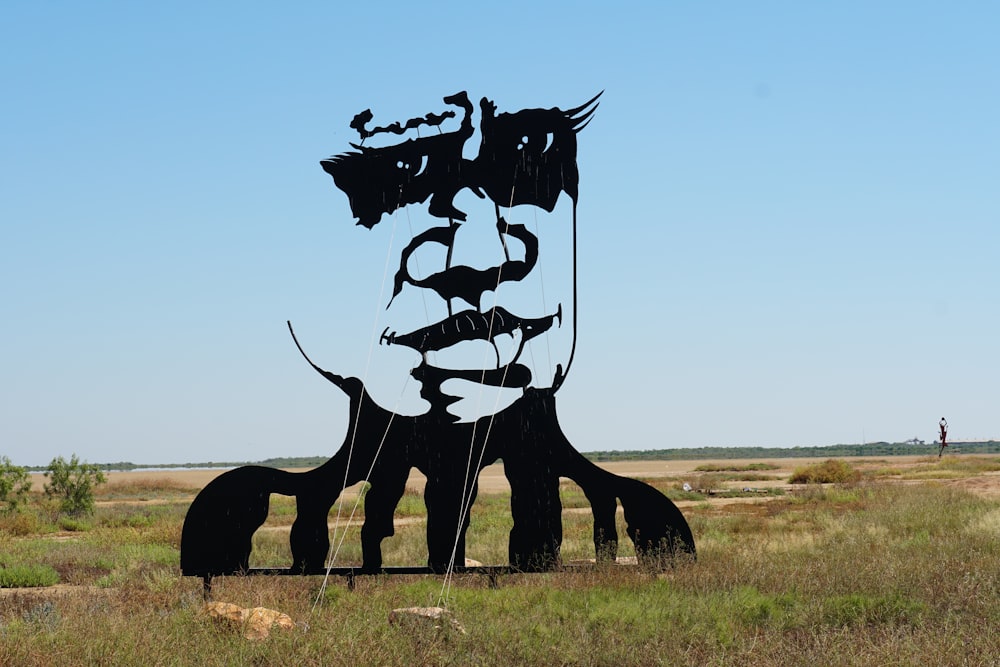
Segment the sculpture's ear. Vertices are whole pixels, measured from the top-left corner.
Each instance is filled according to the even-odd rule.
[[[290,321],[286,321],[290,333],[297,348],[307,363],[323,377],[345,392],[349,398],[354,399],[360,398],[363,392],[363,384],[360,379],[353,377],[345,377],[330,372],[323,369],[311,361],[304,351],[295,334]]]

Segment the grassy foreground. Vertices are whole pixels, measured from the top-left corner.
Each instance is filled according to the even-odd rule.
[[[968,493],[945,481],[985,474],[1000,464],[972,467],[927,461],[925,474],[882,470],[845,485],[802,485],[782,495],[725,504],[698,499],[684,508],[699,546],[699,560],[662,575],[615,566],[585,571],[503,577],[495,590],[483,576],[458,577],[446,585],[440,577],[361,578],[353,592],[335,578],[322,591],[320,577],[233,577],[217,579],[213,598],[247,607],[264,606],[288,613],[298,625],[255,643],[204,615],[200,581],[178,575],[180,526],[193,490],[169,484],[104,489],[94,517],[67,522],[43,510],[0,518],[0,574],[6,573],[0,596],[0,665],[471,665],[916,665],[996,665],[1000,655],[1000,502]],[[474,509],[468,556],[494,564],[505,560],[509,497],[484,494]],[[386,564],[419,564],[424,556],[421,498],[408,494],[401,507],[406,523],[386,543]],[[441,604],[442,595],[467,634],[416,632],[387,623],[392,608]],[[565,485],[565,560],[590,556],[590,519],[577,488]],[[259,534],[254,564],[280,564],[285,556],[292,504],[275,497],[268,529]],[[358,562],[357,535],[351,527],[337,564]],[[676,480],[657,480],[673,495]]]

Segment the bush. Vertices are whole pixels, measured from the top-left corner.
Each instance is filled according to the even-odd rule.
[[[31,488],[31,481],[30,476],[24,468],[13,465],[8,457],[4,456],[0,459],[0,512],[16,512],[19,506],[26,501]]]
[[[0,588],[35,587],[51,586],[59,583],[59,576],[55,569],[47,565],[19,565],[10,567],[0,567]]]
[[[46,495],[59,498],[61,511],[73,515],[92,513],[94,508],[94,487],[103,484],[106,480],[102,471],[94,464],[81,463],[75,454],[68,463],[61,457],[53,459],[44,475],[49,479],[44,488]]]
[[[61,530],[69,532],[83,532],[91,529],[92,525],[88,521],[75,516],[67,516],[59,518],[58,525]]]
[[[34,511],[19,511],[15,512],[0,513],[0,532],[6,532],[12,535],[21,537],[42,532],[45,528],[43,521],[40,518],[38,513]]]
[[[809,465],[795,470],[789,480],[790,483],[797,484],[822,483],[847,483],[859,481],[861,473],[844,461],[835,459],[831,459],[822,463]]]

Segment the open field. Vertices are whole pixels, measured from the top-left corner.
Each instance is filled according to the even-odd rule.
[[[0,569],[26,580],[0,589],[0,665],[155,664],[238,665],[431,664],[996,665],[1000,651],[1000,456],[844,458],[859,480],[845,484],[790,485],[793,472],[816,461],[791,459],[612,462],[601,465],[617,473],[642,478],[666,492],[684,510],[699,546],[698,560],[662,574],[621,566],[501,578],[495,590],[484,577],[363,577],[352,592],[336,577],[324,587],[320,577],[230,577],[216,579],[214,598],[246,607],[263,606],[289,613],[296,626],[257,643],[204,615],[200,581],[178,576],[180,525],[193,495],[220,470],[111,473],[92,517],[61,518],[39,498],[25,514],[0,516]],[[468,556],[486,563],[505,563],[510,494],[499,465],[484,470],[470,528]],[[399,508],[396,534],[384,543],[386,565],[421,564],[425,556],[421,476],[413,475]],[[577,486],[564,483],[564,562],[592,558],[590,509]],[[294,516],[294,503],[275,495],[266,527],[255,538],[254,565],[287,564],[287,530]],[[387,623],[393,607],[445,605],[466,628],[466,634],[405,629]],[[340,518],[330,517],[344,539],[336,564],[359,563],[358,533],[363,504],[347,524],[357,493],[347,493]],[[621,524],[621,556],[633,555]],[[22,587],[33,576],[46,586]]]
[[[615,474],[645,479],[666,478],[679,478],[699,474],[699,468],[736,466],[740,460],[728,459],[700,459],[694,460],[646,461],[614,461],[598,463],[601,467]],[[165,479],[181,488],[200,489],[224,471],[223,469],[173,469],[162,471],[138,471],[105,473],[110,485],[157,483]],[[890,467],[904,471],[925,465],[931,458],[924,456],[894,456],[890,457],[846,457],[845,459],[860,470],[873,470]],[[496,493],[509,492],[510,488],[504,475],[502,464],[494,464],[484,468],[479,477],[480,493]],[[774,467],[768,473],[778,479],[785,479],[797,468],[810,463],[811,459],[797,458],[759,458],[752,461]],[[411,474],[408,487],[422,491],[425,480],[422,474],[415,470]],[[33,489],[40,493],[45,480],[40,472],[32,475]],[[962,460],[997,459],[996,455],[962,455]]]

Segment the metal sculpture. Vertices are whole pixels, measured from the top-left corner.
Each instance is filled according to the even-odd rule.
[[[941,458],[945,447],[947,447],[947,436],[948,424],[945,418],[943,416],[939,422],[939,439],[940,443],[939,450],[939,458]]]
[[[571,366],[576,344],[576,219],[579,184],[577,136],[593,117],[600,95],[572,109],[527,109],[503,114],[485,97],[479,103],[479,146],[471,158],[474,108],[465,91],[443,99],[452,109],[370,129],[372,111],[359,113],[350,125],[361,137],[352,150],[321,161],[321,166],[346,197],[357,224],[369,230],[402,208],[421,209],[431,222],[401,250],[387,309],[409,292],[431,297],[441,316],[437,321],[386,327],[378,340],[384,348],[409,348],[414,359],[409,371],[427,405],[423,413],[409,416],[384,408],[360,379],[331,373],[312,362],[291,334],[307,363],[350,398],[350,423],[344,444],[327,463],[309,472],[296,473],[248,465],[222,474],[204,488],[192,503],[184,523],[181,547],[182,573],[206,577],[251,571],[252,535],[266,519],[271,493],[295,497],[297,514],[290,533],[292,563],[285,573],[327,572],[329,511],[344,488],[363,480],[369,482],[361,538],[363,561],[360,572],[384,572],[380,543],[393,533],[393,515],[412,467],[426,475],[428,572],[449,572],[465,559],[465,534],[481,468],[501,458],[511,489],[512,528],[509,539],[509,568],[525,572],[550,570],[560,565],[561,525],[560,476],[578,483],[592,506],[596,558],[614,561],[619,546],[615,518],[619,501],[640,563],[668,566],[680,555],[693,558],[696,550],[689,526],[676,506],[656,489],[640,481],[611,474],[588,461],[568,441],[557,421],[556,396]],[[564,304],[531,314],[497,304],[497,295],[509,286],[520,286],[539,266],[539,237],[522,219],[559,212],[571,222],[573,246],[571,340],[567,357],[541,371],[524,355],[533,340],[548,337],[563,326]],[[480,230],[489,227],[498,248],[495,262],[481,267],[456,261],[457,239],[471,226]],[[505,406],[463,419],[449,409],[472,387],[507,391]],[[495,354],[489,364],[441,363],[435,357],[472,344],[490,346]],[[420,275],[414,268],[413,256],[430,250],[444,251],[442,265]],[[457,207],[460,192],[487,206],[486,222]],[[366,146],[364,142],[414,132],[430,127],[431,134],[381,146]],[[441,126],[461,113],[456,131],[443,132]],[[497,340],[505,336],[515,343],[502,354]]]

